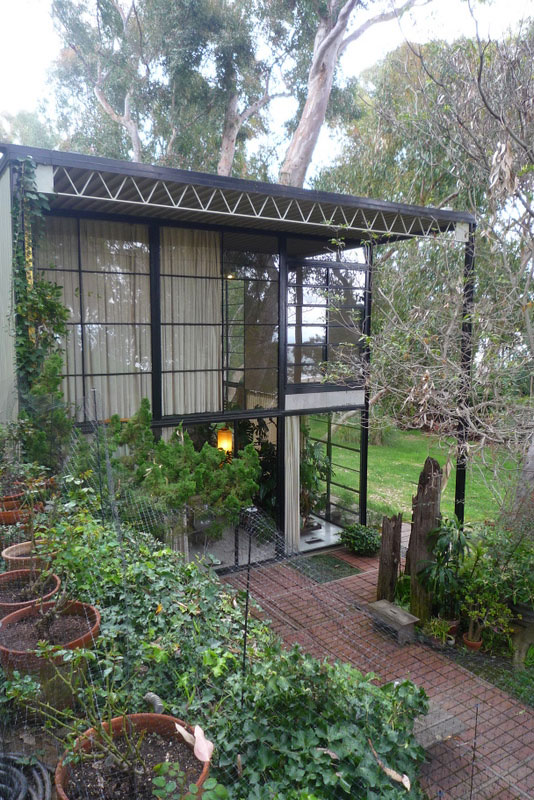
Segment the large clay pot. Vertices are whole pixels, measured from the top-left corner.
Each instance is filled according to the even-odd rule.
[[[55,575],[51,575],[54,581],[54,588],[44,595],[32,599],[19,602],[0,602],[0,620],[14,611],[34,605],[49,601],[58,591],[61,583],[59,577]],[[36,575],[35,571],[28,569],[22,569],[20,570],[13,570],[0,574],[0,587],[10,583],[18,583],[22,584],[27,583]]]
[[[17,509],[21,507],[24,497],[24,492],[18,492],[10,494],[4,495],[0,500],[0,510],[4,511],[7,510]]]
[[[63,661],[60,655],[49,659],[40,656],[33,650],[17,650],[6,647],[0,643],[0,664],[9,678],[16,669],[19,673],[32,675],[38,678],[41,685],[41,698],[58,708],[64,708],[73,704],[72,692],[57,673],[57,668],[67,673],[71,668],[71,664],[66,664],[63,670]],[[60,644],[62,650],[71,650],[82,648],[90,648],[99,634],[101,617],[97,608],[88,604],[74,601],[62,611],[62,615],[85,616],[88,621],[88,631],[74,640]],[[0,621],[0,628],[4,629],[23,619],[36,618],[41,612],[45,613],[55,605],[54,601],[37,606],[29,606],[9,614]],[[75,686],[77,678],[73,677],[72,681]]]
[[[125,722],[134,726],[136,730],[159,734],[166,737],[180,737],[174,725],[179,724],[193,733],[193,728],[185,722],[171,716],[152,713],[131,714],[126,717],[116,717],[111,720],[111,728],[113,736],[120,736],[124,729]],[[69,800],[68,792],[69,786],[69,765],[64,763],[65,753],[55,770],[55,786],[59,800]],[[76,750],[82,750],[87,753],[91,752],[92,746],[91,739],[98,736],[97,730],[91,728],[78,738],[75,745]],[[202,787],[208,776],[211,762],[198,762],[202,767],[199,777],[195,783],[199,790],[195,797],[201,798],[202,794]],[[109,728],[108,723],[103,723],[103,727],[107,732]],[[189,792],[182,798],[188,798],[192,797]]]
[[[52,558],[52,554],[42,555],[36,555],[32,553],[32,541],[25,541],[20,543],[11,545],[1,552],[1,556],[5,561],[8,570],[32,569],[45,569]]]
[[[462,637],[464,643],[467,648],[472,650],[479,651],[482,646],[482,640],[476,641],[472,641],[467,638],[467,634],[465,632]]]

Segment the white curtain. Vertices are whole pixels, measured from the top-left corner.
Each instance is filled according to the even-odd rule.
[[[220,258],[220,236],[216,232],[163,228],[161,243],[161,307],[162,327],[163,411],[164,415],[198,413],[222,410],[222,288]]]
[[[91,397],[92,390],[96,389],[97,405],[96,416],[105,419],[117,412],[123,418],[130,418],[137,410],[143,397],[151,397],[151,360],[149,259],[148,228],[143,225],[92,220],[82,220],[80,224],[80,248],[82,271],[82,293],[86,387],[88,403],[87,413],[91,417],[95,413]]]
[[[38,255],[38,265],[45,277],[63,286],[64,300],[71,313],[65,356],[65,372],[72,376],[65,379],[64,390],[66,400],[80,404],[84,394],[82,375],[85,371],[85,399],[87,416],[105,419],[116,413],[125,418],[132,416],[138,408],[143,397],[151,397],[151,357],[148,229],[145,225],[89,220],[80,220],[79,250],[82,272],[81,286],[78,271],[78,222],[72,219],[48,218],[47,232]],[[79,322],[83,322],[83,366],[82,361],[82,328]]]
[[[285,531],[286,553],[295,553],[299,551],[300,545],[300,417],[296,416],[285,417]]]

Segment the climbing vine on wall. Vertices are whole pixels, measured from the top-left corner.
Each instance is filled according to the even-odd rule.
[[[60,466],[72,424],[68,416],[61,389],[64,343],[67,333],[68,310],[62,302],[62,287],[41,277],[35,271],[34,254],[44,230],[44,214],[48,207],[47,196],[37,191],[35,162],[28,158],[15,163],[13,170],[13,203],[12,207],[14,316],[16,368],[22,443],[26,459],[54,469]]]

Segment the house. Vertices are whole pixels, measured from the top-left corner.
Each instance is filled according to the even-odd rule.
[[[474,219],[470,214],[405,205],[161,167],[11,145],[0,145],[0,267],[2,319],[8,319],[11,308],[11,208],[13,163],[29,156],[35,161],[38,187],[49,199],[45,233],[35,259],[36,268],[61,286],[71,315],[65,357],[64,395],[77,406],[77,421],[83,425],[89,415],[131,417],[145,396],[151,400],[154,427],[164,434],[181,422],[189,428],[221,420],[231,427],[245,420],[264,420],[276,449],[278,484],[276,490],[279,521],[290,546],[300,547],[299,490],[300,415],[313,415],[334,464],[340,443],[332,434],[332,415],[353,411],[361,431],[355,449],[354,468],[357,480],[348,485],[336,472],[327,479],[326,519],[339,519],[340,509],[366,521],[368,397],[361,373],[338,385],[323,380],[323,365],[336,357],[341,346],[358,352],[363,364],[369,355],[361,339],[370,331],[373,252],[383,245],[413,237],[445,236],[466,245],[466,276],[472,272]],[[5,323],[0,332],[1,409],[14,385],[13,339]],[[468,309],[470,280],[466,280],[466,301]],[[93,407],[83,398],[99,398]],[[462,485],[457,499],[463,505]]]

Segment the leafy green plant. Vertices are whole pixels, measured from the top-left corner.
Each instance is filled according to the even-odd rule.
[[[410,609],[411,593],[411,576],[405,573],[401,573],[398,578],[395,589],[395,603],[408,610]]]
[[[204,531],[218,536],[225,525],[236,523],[242,509],[248,506],[257,492],[260,469],[258,455],[253,445],[247,445],[239,455],[229,461],[221,451],[206,442],[198,452],[187,432],[177,428],[168,441],[154,439],[151,428],[151,416],[149,400],[144,399],[137,413],[123,427],[117,416],[112,419],[112,428],[115,444],[119,446],[127,446],[128,452],[116,461],[120,474],[127,485],[143,494],[147,501],[170,511],[178,511],[188,505],[207,510],[211,516],[211,521]]]
[[[201,564],[188,563],[141,531],[126,528],[119,534],[114,526],[96,518],[91,511],[91,495],[83,495],[77,478],[69,501],[55,525],[65,544],[57,554],[54,568],[68,574],[69,590],[82,600],[89,600],[102,610],[101,644],[87,661],[87,687],[78,686],[78,708],[88,715],[93,703],[104,720],[125,710],[144,710],[144,695],[156,687],[166,710],[180,718],[196,719],[208,730],[218,752],[212,767],[212,778],[225,785],[232,800],[267,800],[275,796],[296,800],[372,797],[394,800],[406,797],[406,789],[387,775],[384,765],[410,780],[413,798],[421,797],[415,780],[424,753],[413,738],[413,720],[428,708],[424,692],[408,682],[378,686],[375,674],[365,675],[349,665],[324,663],[303,653],[297,646],[288,651],[264,621],[248,618],[248,647],[243,672],[243,637],[246,595],[223,583]],[[87,729],[87,719],[78,721],[76,731]]]
[[[445,617],[452,619],[457,617],[464,590],[465,580],[465,572],[463,568],[465,562],[471,552],[470,535],[470,529],[467,525],[462,526],[456,518],[444,518],[439,526],[428,534],[431,543],[434,560],[426,564],[418,573],[418,579],[431,594],[434,608]]]
[[[438,617],[433,617],[424,624],[423,631],[426,635],[437,640],[442,644],[446,644],[450,635],[449,633],[450,625],[450,621],[442,619]]]
[[[355,523],[346,527],[341,533],[339,538],[342,544],[348,549],[356,555],[369,556],[375,555],[380,550],[381,537],[379,531],[373,528],[357,523]]]
[[[37,462],[57,471],[63,462],[72,426],[61,390],[63,359],[62,355],[63,343],[66,337],[69,312],[61,301],[62,287],[44,279],[34,271],[33,254],[42,232],[44,212],[48,207],[47,197],[36,190],[35,164],[30,158],[14,163],[13,226],[13,286],[15,301],[15,349],[20,412],[20,440],[27,460]]]
[[[466,617],[468,621],[467,639],[476,643],[482,639],[482,633],[485,628],[491,628],[495,633],[508,634],[511,630],[512,611],[500,598],[493,584],[482,577],[475,577],[467,584],[462,602],[461,611]]]

